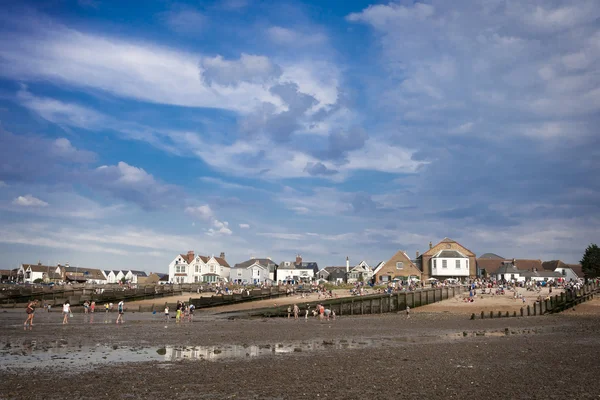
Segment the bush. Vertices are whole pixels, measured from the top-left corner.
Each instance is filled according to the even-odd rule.
[[[42,283],[44,282],[42,278],[38,278],[34,280],[33,283],[40,284],[38,283]]]

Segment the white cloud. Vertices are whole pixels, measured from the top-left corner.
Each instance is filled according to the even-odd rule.
[[[230,235],[233,233],[229,227],[229,223],[225,221],[221,221],[216,218],[213,211],[209,205],[205,204],[200,206],[191,207],[187,207],[185,210],[186,213],[202,220],[209,222],[213,226],[206,230],[206,235],[211,236]]]
[[[250,225],[245,223],[241,223],[240,225],[239,223],[239,227],[242,229],[249,229],[250,227]]]
[[[317,46],[325,43],[327,39],[325,35],[318,33],[311,33],[307,34],[291,29],[278,26],[273,26],[267,29],[267,34],[270,40],[277,44],[296,47],[307,46]]]
[[[174,31],[185,34],[191,34],[198,33],[204,30],[208,22],[207,17],[197,10],[190,7],[179,7],[162,14],[162,17],[168,27]]]
[[[166,47],[85,33],[55,25],[36,24],[32,26],[38,26],[36,31],[23,34],[4,34],[0,40],[0,75],[24,81],[41,79],[83,88],[99,89],[119,96],[157,103],[193,107],[221,108],[248,113],[265,100],[278,105],[277,97],[269,93],[268,88],[258,84],[242,82],[235,86],[207,85],[202,78],[204,71],[200,66],[203,57],[198,54],[190,53]],[[61,104],[37,104],[37,108],[44,108],[55,115],[63,112]],[[82,116],[86,110],[78,110]]]
[[[13,200],[12,204],[19,206],[26,207],[44,207],[48,206],[48,203],[44,201],[32,196],[31,194],[26,194],[28,195],[18,197]]]
[[[213,212],[209,205],[200,205],[202,206],[192,207],[186,207],[185,212],[191,215],[201,219],[204,220],[211,220],[214,216]]]
[[[242,83],[240,82],[257,83],[261,83],[269,81],[275,81],[281,74],[281,68],[275,64],[267,57],[242,53],[238,60],[226,60],[221,56],[211,57],[204,57],[200,63],[204,71],[203,76],[207,83],[212,84],[213,82],[218,84],[227,86]]]

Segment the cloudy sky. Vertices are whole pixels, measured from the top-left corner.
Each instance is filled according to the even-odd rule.
[[[217,0],[128,2],[122,0],[52,0],[11,3],[0,15],[0,268],[15,268],[19,262],[67,262],[79,266],[164,271],[177,253],[192,250],[205,255],[224,253],[231,264],[255,256],[291,261],[297,253],[322,265],[343,265],[348,255],[354,265],[363,259],[370,263],[389,259],[398,249],[413,254],[448,236],[477,253],[494,252],[506,257],[556,259],[577,263],[588,243],[600,241],[600,2],[591,0],[372,1],[283,1]]]

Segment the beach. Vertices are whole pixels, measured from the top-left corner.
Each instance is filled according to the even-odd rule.
[[[596,299],[559,314],[533,317],[472,320],[462,313],[428,312],[422,310],[408,318],[403,313],[369,316],[344,317],[329,321],[279,318],[261,319],[221,319],[208,312],[197,312],[194,321],[177,324],[159,314],[126,312],[124,325],[114,324],[115,314],[96,313],[93,320],[82,314],[75,315],[67,326],[60,325],[60,313],[38,314],[32,331],[23,331],[24,312],[12,311],[0,312],[0,399],[119,398],[291,399],[312,398],[350,399],[371,398],[449,398],[467,395],[503,398],[596,398],[600,392],[593,384],[599,371],[600,336],[597,329],[600,318],[600,300]]]

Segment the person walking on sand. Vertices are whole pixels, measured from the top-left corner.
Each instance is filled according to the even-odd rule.
[[[35,310],[36,304],[37,306],[37,301],[33,300],[35,301],[30,301],[27,305],[26,309],[27,317],[26,321],[24,323],[24,330],[26,330],[28,326],[28,324],[30,329],[31,329],[33,325],[33,321]]]
[[[169,308],[167,303],[165,303],[164,316],[165,314],[165,322],[169,323]]]
[[[180,301],[177,302],[176,313],[176,323],[178,323],[180,322],[181,314],[181,309],[182,305]]]
[[[292,312],[291,306],[288,306],[287,311],[287,318],[290,319],[291,315],[291,310]]]
[[[194,304],[190,304],[189,307],[188,322],[192,322],[194,312],[195,308]]]
[[[408,320],[410,317],[410,308],[407,304],[406,310],[406,314]]]
[[[297,321],[299,312],[300,311],[298,305],[296,304],[293,305],[293,309],[294,319],[296,319]]]
[[[95,305],[96,305],[95,301],[92,301],[90,307],[91,314],[92,313],[96,312],[95,311]]]
[[[63,304],[63,325],[66,324],[68,324],[68,319],[71,313],[70,303],[67,301]]]
[[[306,310],[305,311],[305,319],[306,321],[308,320],[309,312],[309,308],[311,308],[307,306]]]
[[[119,322],[123,323],[124,306],[124,302],[122,299],[118,304],[117,309],[118,307],[118,316],[116,320],[116,324],[119,324]]]

